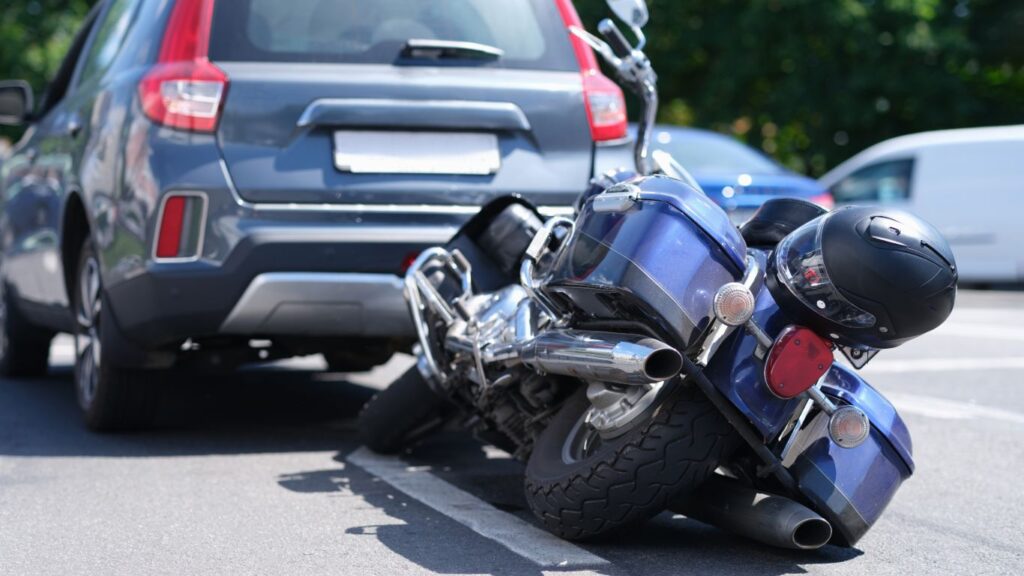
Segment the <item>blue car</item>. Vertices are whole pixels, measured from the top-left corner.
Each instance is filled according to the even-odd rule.
[[[735,223],[739,224],[747,219],[768,199],[780,197],[793,197],[809,200],[830,209],[832,205],[832,198],[825,189],[814,180],[789,170],[762,153],[726,135],[706,130],[665,125],[657,125],[652,140],[653,149],[667,152],[689,171],[710,198],[724,208]],[[599,156],[599,170],[621,166],[631,166],[632,143],[616,144],[614,154],[606,147]],[[631,125],[631,136],[635,135],[636,127]]]

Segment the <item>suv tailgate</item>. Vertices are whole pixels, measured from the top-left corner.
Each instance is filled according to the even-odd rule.
[[[217,5],[211,42],[211,58],[231,80],[217,134],[227,167],[241,195],[248,201],[266,203],[422,204],[479,205],[500,194],[519,193],[541,205],[569,205],[585,187],[592,171],[593,147],[584,101],[582,81],[567,34],[552,0],[514,0],[499,4],[483,0],[448,0],[474,15],[473,25],[444,19],[466,20],[465,12],[442,11],[438,14],[418,0],[385,0],[361,22],[375,32],[345,31],[339,20],[337,45],[318,43],[320,20],[357,0],[341,0],[325,13],[322,0],[293,0],[285,10],[271,0],[241,0]],[[379,147],[381,132],[421,132],[393,153],[396,158],[441,153],[454,141],[445,134],[481,134],[497,148],[497,169],[481,175],[439,167],[436,173],[403,173],[402,162],[367,174],[335,162],[336,134],[346,148],[358,150],[362,131],[375,132],[363,140]],[[495,61],[467,58],[408,61],[400,57],[407,35],[462,41],[487,41],[506,53]],[[518,41],[496,26],[494,34],[479,36],[479,29],[498,16],[511,21]],[[353,47],[360,34],[376,38]],[[409,15],[398,23],[392,16],[404,9]]]

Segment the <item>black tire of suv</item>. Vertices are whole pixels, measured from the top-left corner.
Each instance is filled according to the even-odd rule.
[[[590,404],[583,389],[569,399],[539,436],[527,464],[525,475],[526,499],[532,511],[552,533],[569,540],[581,540],[596,537],[646,520],[664,510],[672,498],[691,491],[701,484],[736,445],[735,432],[701,392],[692,386],[676,384],[650,413],[638,417],[647,419],[621,436],[598,447],[594,453],[571,463],[563,459],[563,448]]]
[[[333,349],[322,353],[330,371],[335,372],[365,372],[388,362],[395,352],[393,343],[389,340],[382,340],[378,341],[370,339],[366,342],[349,344],[343,348]]]
[[[23,317],[10,295],[10,291],[4,286],[0,285],[0,376],[19,378],[36,378],[47,374],[49,354],[53,333],[33,325]]]
[[[368,401],[358,416],[358,435],[361,442],[373,451],[382,454],[396,454],[413,445],[444,425],[450,412],[450,404],[432,390],[414,365],[387,388],[381,391]]]
[[[87,239],[82,248],[74,281],[72,302],[75,328],[75,345],[76,353],[74,375],[76,392],[86,425],[94,431],[118,431],[142,429],[150,426],[155,416],[159,400],[160,387],[167,373],[161,371],[131,370],[113,365],[101,344],[98,355],[98,366],[92,371],[96,378],[90,392],[86,391],[85,380],[88,360],[83,352],[83,338],[89,337],[92,342],[103,342],[102,331],[117,330],[102,284],[98,284],[99,312],[92,320],[96,329],[90,334],[79,318],[79,312],[84,310],[83,301],[86,295],[82,285],[86,267],[92,265],[98,266],[98,260],[91,241]]]

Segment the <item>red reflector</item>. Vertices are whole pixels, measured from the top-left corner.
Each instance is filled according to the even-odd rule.
[[[170,196],[165,202],[160,223],[156,253],[157,258],[174,258],[180,255],[181,238],[186,204],[186,196]]]
[[[779,397],[787,399],[798,396],[816,384],[821,377],[829,370],[834,360],[831,343],[805,327],[789,326],[782,331],[769,352],[765,367],[765,380],[772,393]]]

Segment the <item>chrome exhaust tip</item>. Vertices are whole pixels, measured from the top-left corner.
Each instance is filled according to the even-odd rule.
[[[648,354],[643,364],[642,371],[645,377],[653,382],[659,382],[671,379],[680,373],[683,363],[680,353],[657,340],[647,339],[637,344],[649,346],[653,351]]]
[[[535,338],[523,344],[521,351],[521,362],[540,372],[575,377],[585,380],[628,385],[645,385],[668,380],[679,374],[683,365],[682,356],[677,350],[658,340],[647,337],[606,332],[593,332],[573,330],[548,330],[537,334]]]

